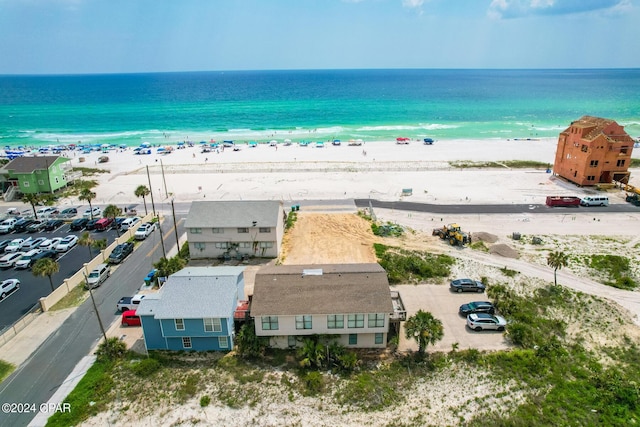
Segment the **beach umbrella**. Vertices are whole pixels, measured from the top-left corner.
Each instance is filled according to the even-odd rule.
[[[151,146],[151,144],[147,142],[143,142],[141,145],[141,147],[146,148],[147,148]]]
[[[157,152],[163,152],[167,150],[163,147],[161,147],[157,149]]]
[[[125,144],[121,144],[120,143],[119,148],[123,149],[127,148],[127,145]]]
[[[106,148],[110,147],[110,145],[106,143],[105,143],[101,145],[102,148]]]
[[[208,142],[204,141],[201,141],[198,143],[202,144],[206,144]]]

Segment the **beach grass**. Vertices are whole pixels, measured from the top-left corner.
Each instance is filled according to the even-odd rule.
[[[51,311],[63,310],[68,308],[77,307],[88,298],[88,291],[84,289],[84,281],[75,287],[66,295],[52,307],[51,306]]]
[[[551,167],[551,164],[547,162],[543,162],[527,160],[519,160],[491,161],[479,161],[462,160],[458,161],[450,161],[449,164],[451,167],[464,169],[469,168],[496,168],[519,169],[525,169],[529,168],[538,169],[546,169]]]
[[[15,366],[7,362],[0,360],[0,381],[4,380],[15,368]]]

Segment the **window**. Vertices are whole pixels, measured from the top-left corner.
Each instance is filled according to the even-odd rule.
[[[595,176],[587,176],[587,181],[595,181]]]
[[[348,317],[348,327],[351,328],[364,328],[364,314],[349,314]]]
[[[217,318],[205,318],[203,319],[204,323],[204,330],[207,332],[221,332],[222,330],[221,323],[221,319]]]
[[[215,244],[215,248],[221,249],[225,249],[228,248],[228,243],[226,242],[216,242]]]
[[[204,250],[206,247],[206,243],[202,242],[194,242],[194,248],[197,249]]]
[[[375,328],[384,327],[385,318],[385,314],[368,314],[368,327],[371,328]]]
[[[188,349],[192,348],[192,346],[191,337],[182,337],[182,340],[183,348]]]
[[[278,317],[276,316],[266,316],[261,318],[262,328],[262,330],[278,330],[279,328],[278,321]]]
[[[375,333],[375,339],[374,343],[377,344],[383,344],[384,333]]]
[[[312,316],[310,315],[304,315],[300,316],[296,316],[296,329],[312,329]]]
[[[261,248],[272,248],[273,246],[273,242],[259,242],[260,249]]]
[[[271,228],[269,227],[260,227],[259,229],[259,233],[269,233],[271,232]]]
[[[629,147],[627,146],[623,146],[622,148],[621,146],[620,153],[623,154],[627,154],[628,152]]]
[[[174,319],[175,325],[176,330],[183,330],[185,329],[184,320],[185,319]]]
[[[588,150],[588,146],[584,144],[582,144],[581,147],[581,151],[583,152],[587,152]]]
[[[357,339],[358,335],[356,334],[349,334],[348,344],[351,345],[357,345]]]
[[[251,243],[249,242],[237,242],[238,248],[249,248],[251,247]]]
[[[219,348],[227,348],[229,347],[228,338],[227,336],[219,336],[218,339]]]
[[[222,228],[212,228],[212,233],[217,234],[222,234],[224,233],[224,229]]]
[[[42,170],[36,170],[36,174],[40,175],[42,172]]]
[[[330,329],[339,329],[344,328],[344,315],[328,315],[327,318],[327,328]]]
[[[54,177],[55,183],[59,183],[59,178],[58,177]]]
[[[625,160],[618,160],[617,163],[617,167],[621,167],[625,165]]]
[[[189,231],[193,234],[200,234],[202,233],[202,229],[200,228],[189,228]]]
[[[590,167],[597,167],[599,162],[598,160],[592,160],[590,163]]]
[[[23,182],[23,186],[25,187],[29,187],[29,183],[30,184],[28,181],[24,181],[26,182]]]
[[[38,185],[42,186],[43,184],[44,186],[44,181],[42,180],[38,180]]]
[[[296,336],[290,335],[288,337],[288,347],[292,347],[290,348],[296,347]]]
[[[237,231],[239,233],[249,233],[249,228],[238,228]]]

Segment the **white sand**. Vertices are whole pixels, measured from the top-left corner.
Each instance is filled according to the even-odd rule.
[[[481,169],[453,169],[449,161],[482,161],[531,160],[553,164],[556,144],[555,137],[533,141],[485,140],[462,140],[440,141],[429,147],[413,140],[410,145],[398,145],[391,141],[368,142],[361,146],[325,144],[324,148],[278,145],[277,149],[263,144],[253,149],[243,144],[238,152],[228,149],[219,152],[201,153],[201,145],[173,151],[169,154],[157,154],[155,147],[152,155],[134,155],[132,150],[108,153],[110,162],[97,165],[98,152],[87,155],[74,154],[72,165],[110,169],[110,173],[99,176],[100,185],[96,190],[98,203],[128,204],[142,202],[132,194],[138,185],[149,185],[145,166],[149,167],[152,189],[157,202],[173,198],[177,202],[203,199],[216,200],[282,199],[285,203],[329,199],[370,198],[385,200],[401,200],[442,204],[455,203],[485,204],[490,203],[543,203],[546,195],[584,195],[594,192],[589,189],[581,189],[558,179],[543,170]],[[413,195],[406,197],[401,195],[403,189],[412,189]],[[79,162],[80,157],[86,158],[84,163]],[[161,163],[164,169],[164,180],[161,171]]]

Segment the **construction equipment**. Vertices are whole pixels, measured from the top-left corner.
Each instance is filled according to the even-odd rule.
[[[636,193],[632,193],[634,194],[627,194],[626,197],[626,201],[636,206],[640,206],[640,195]]]
[[[457,245],[462,246],[466,244],[470,244],[472,239],[471,234],[461,231],[461,227],[457,224],[453,223],[454,224],[449,224],[440,228],[433,229],[432,235],[438,235],[441,239],[446,240],[453,246]]]

